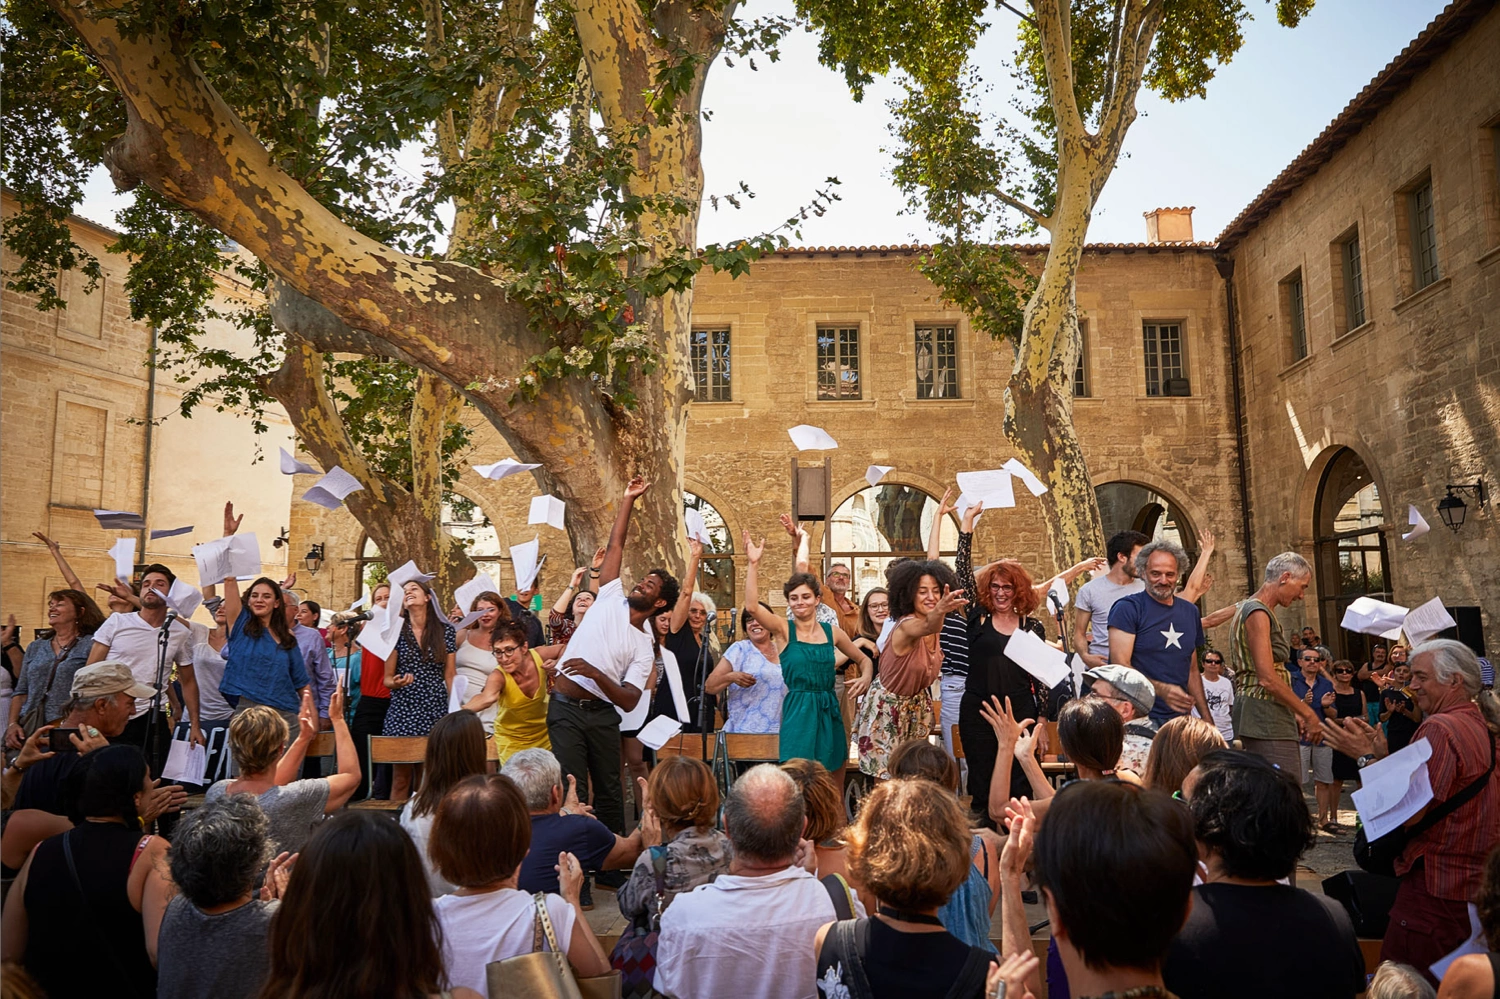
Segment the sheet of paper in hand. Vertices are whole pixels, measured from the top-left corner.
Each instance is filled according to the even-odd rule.
[[[169,784],[183,783],[197,785],[203,784],[207,765],[207,753],[205,747],[194,744],[185,739],[174,739],[170,745],[168,757],[162,772],[162,780]]]
[[[1018,628],[1006,643],[1005,655],[1051,689],[1069,678],[1070,672],[1066,654],[1048,644],[1028,630]]]

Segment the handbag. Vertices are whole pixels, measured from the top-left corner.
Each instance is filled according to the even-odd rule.
[[[59,666],[72,652],[81,636],[77,637],[56,655],[45,685],[38,691],[33,691],[28,695],[26,705],[18,721],[26,737],[30,737],[37,730],[52,720],[47,717],[47,699]]]
[[[513,999],[622,999],[620,973],[613,970],[606,975],[587,978],[576,978],[559,944],[546,907],[544,893],[539,892],[534,895],[536,910],[534,919],[532,952],[486,964],[486,981],[488,994]],[[549,951],[542,950],[544,936]]]
[[[1394,864],[1409,844],[1458,808],[1479,794],[1493,774],[1496,758],[1494,736],[1490,735],[1491,758],[1489,768],[1481,775],[1448,799],[1432,809],[1415,826],[1398,828],[1373,841],[1367,839],[1363,825],[1357,829],[1353,849],[1354,859],[1361,869],[1375,875],[1396,878]]]
[[[667,860],[666,843],[650,848],[651,860],[655,881],[655,910],[643,918],[638,916],[619,938],[611,954],[611,965],[620,974],[623,999],[646,999],[654,994],[654,977],[661,916],[666,900],[665,875]]]

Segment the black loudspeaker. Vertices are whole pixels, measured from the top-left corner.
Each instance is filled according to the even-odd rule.
[[[1323,880],[1322,885],[1324,895],[1341,903],[1349,914],[1357,936],[1361,938],[1383,938],[1389,921],[1389,914],[1395,900],[1400,883],[1399,879],[1386,877],[1357,870],[1349,870]]]
[[[1481,611],[1480,607],[1468,606],[1446,608],[1456,622],[1456,627],[1445,630],[1436,637],[1461,641],[1468,646],[1480,657],[1486,657]]]

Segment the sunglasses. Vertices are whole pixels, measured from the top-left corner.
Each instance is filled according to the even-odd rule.
[[[1223,665],[1223,660],[1215,658],[1204,658],[1204,665]]]
[[[1353,675],[1355,671],[1348,669],[1334,669],[1334,675]]]
[[[1302,660],[1304,662],[1323,662],[1327,660],[1324,657],[1318,656],[1316,657],[1303,657]]]

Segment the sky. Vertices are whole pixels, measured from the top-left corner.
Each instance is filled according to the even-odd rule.
[[[1445,5],[1439,0],[1321,0],[1296,30],[1277,25],[1271,3],[1245,0],[1254,17],[1245,27],[1241,52],[1209,84],[1207,98],[1171,105],[1144,91],[1120,161],[1096,208],[1088,238],[1094,242],[1137,242],[1146,239],[1143,213],[1157,207],[1194,206],[1195,238],[1211,241]],[[838,177],[838,200],[825,215],[802,222],[796,244],[815,246],[885,245],[929,241],[933,235],[919,216],[904,214],[905,200],[892,184],[888,101],[899,92],[891,81],[876,81],[860,104],[853,100],[840,74],[817,65],[815,37],[801,31],[783,40],[779,62],[756,58],[757,72],[743,60],[712,66],[705,92],[704,167],[707,194],[730,194],[745,182],[756,197],[741,200],[742,209],[703,207],[699,242],[707,244],[776,229],[830,177]],[[994,83],[990,108],[1005,111],[1008,74],[1003,64],[1014,47],[1016,15],[995,8],[975,58],[985,78]],[[79,214],[110,225],[125,199],[114,194],[102,169],[92,176]],[[750,0],[742,9],[747,17],[791,13],[789,0]],[[420,170],[420,157],[413,149],[409,169]]]

